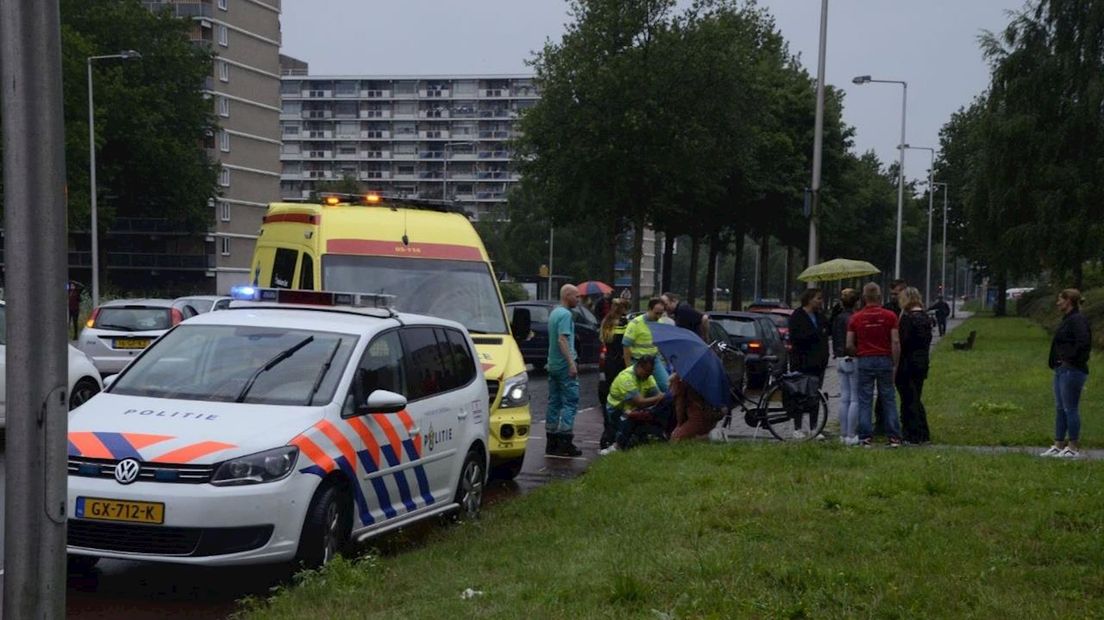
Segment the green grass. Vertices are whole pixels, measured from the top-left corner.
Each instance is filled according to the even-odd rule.
[[[387,558],[337,563],[276,594],[270,602],[252,602],[242,615],[260,618],[690,618],[919,617],[1008,618],[1099,617],[1104,611],[1104,486],[1100,486],[1101,462],[1044,460],[1024,455],[985,455],[947,449],[865,450],[810,444],[743,443],[734,445],[684,444],[644,448],[604,458],[579,480],[551,484],[521,498],[494,506],[479,523],[439,531],[418,548]],[[467,588],[483,593],[468,600],[460,596]]]
[[[933,440],[938,443],[977,445],[1047,446],[1053,442],[1055,409],[1052,384],[1053,372],[1046,366],[1051,337],[1037,324],[1024,318],[974,317],[966,321],[937,345],[933,354],[930,374],[923,391]],[[1084,447],[1104,447],[1104,430],[1098,422],[1104,418],[1104,401],[1098,397],[1104,390],[1104,357],[1095,354],[1090,364],[1090,375],[1081,401],[1082,437]],[[971,330],[977,330],[976,343],[972,351],[953,351],[952,340],[965,340]]]

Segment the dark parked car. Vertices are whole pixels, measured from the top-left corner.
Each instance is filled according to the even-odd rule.
[[[512,324],[515,308],[524,308],[530,312],[530,338],[518,337],[523,358],[527,364],[531,364],[536,368],[542,368],[546,365],[548,350],[548,316],[559,303],[550,301],[527,301],[508,303],[506,307],[508,318]],[[601,348],[600,333],[600,325],[596,317],[585,307],[578,306],[573,310],[576,337],[575,348],[580,364],[593,364],[598,362]]]
[[[783,340],[787,351],[791,349],[791,344],[789,340],[789,319],[795,310],[788,308],[771,308],[769,309],[751,310],[751,312],[764,315],[768,317],[772,320]]]
[[[771,369],[777,372],[784,370],[787,363],[787,349],[770,315],[756,312],[730,312],[726,313],[710,313],[711,323],[721,326],[728,335],[728,343],[749,356],[747,364],[748,386],[755,389],[764,385]],[[764,356],[774,355],[778,359],[768,367],[767,362],[750,356]]]

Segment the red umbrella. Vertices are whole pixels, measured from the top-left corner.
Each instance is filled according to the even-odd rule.
[[[612,292],[612,287],[600,281],[586,281],[576,285],[582,295],[586,296],[597,295],[603,295],[606,293]]]

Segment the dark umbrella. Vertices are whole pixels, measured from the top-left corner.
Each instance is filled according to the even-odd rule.
[[[654,343],[665,359],[669,361],[681,379],[700,394],[709,404],[719,408],[730,406],[730,384],[722,362],[719,358],[701,338],[689,330],[657,322],[646,322],[652,333]]]

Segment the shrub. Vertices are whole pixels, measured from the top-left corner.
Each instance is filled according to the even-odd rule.
[[[500,282],[500,288],[503,299],[505,303],[509,303],[519,301],[525,301],[529,299],[527,291],[519,283],[513,282]]]

